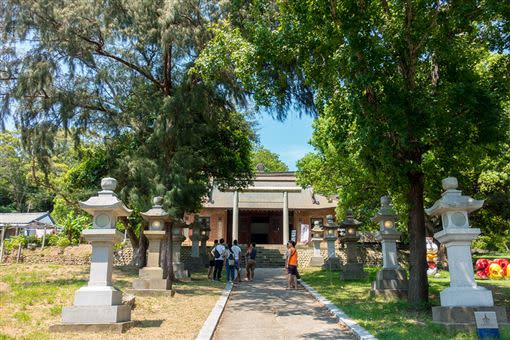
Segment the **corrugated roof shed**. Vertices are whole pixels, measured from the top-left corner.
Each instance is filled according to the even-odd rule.
[[[50,212],[35,212],[31,213],[0,213],[0,225],[24,226],[28,226],[32,223],[42,220],[47,217],[54,223],[54,222],[49,213]]]

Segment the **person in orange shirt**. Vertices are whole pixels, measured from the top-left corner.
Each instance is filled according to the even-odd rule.
[[[288,285],[287,289],[297,289],[297,266],[298,264],[297,251],[295,247],[295,242],[289,241],[287,244],[287,252],[285,268],[287,269],[288,279]]]

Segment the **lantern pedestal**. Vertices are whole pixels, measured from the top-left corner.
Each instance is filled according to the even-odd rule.
[[[200,250],[200,256],[203,266],[203,267],[208,268],[209,266],[209,257],[207,253],[207,240],[201,239]]]
[[[346,245],[347,255],[347,263],[341,266],[340,271],[340,275],[341,279],[346,280],[353,280],[362,279],[367,276],[363,269],[363,263],[358,262],[358,251],[359,253],[358,244],[359,236],[355,235],[351,236],[349,234],[342,238]]]
[[[450,276],[450,287],[440,292],[440,296],[441,306],[455,306],[478,307],[483,306],[485,307],[494,305],[492,292],[483,287],[477,286],[474,276],[471,253],[471,241],[480,234],[480,229],[474,228],[464,229],[466,228],[449,228],[434,234],[434,237],[446,247],[448,259]]]
[[[403,298],[407,297],[408,287],[408,283],[407,274],[405,270],[399,267],[398,260],[396,242],[400,237],[400,233],[393,228],[377,232],[376,239],[382,243],[383,269],[377,273],[376,279],[372,284],[371,295],[381,295],[390,298]]]
[[[464,195],[458,189],[458,180],[452,176],[441,180],[444,191],[441,198],[430,208],[425,210],[428,215],[435,216],[441,216],[443,230],[434,234],[434,237],[446,247],[449,265],[450,281],[450,287],[440,292],[441,307],[434,307],[432,311],[433,321],[447,326],[451,328],[467,327],[473,329],[476,324],[472,313],[477,310],[486,310],[495,311],[500,323],[508,323],[505,308],[494,307],[492,292],[482,287],[478,287],[475,281],[471,253],[471,243],[480,233],[480,229],[470,227],[468,214],[481,208],[484,202]]]
[[[313,251],[313,255],[310,260],[309,266],[314,267],[322,267],[324,264],[324,259],[321,254],[320,249],[320,244],[322,240],[322,238],[312,238],[313,246],[314,247]]]
[[[145,230],[144,234],[147,238],[149,243],[148,248],[148,255],[147,266],[139,270],[139,279],[133,280],[133,290],[139,290],[149,289],[154,290],[166,290],[166,280],[163,279],[163,271],[159,264],[160,250],[160,243],[165,237],[165,231]]]
[[[111,286],[112,282],[113,254],[113,244],[120,243],[123,239],[123,234],[114,229],[88,229],[81,232],[84,239],[92,243],[92,252],[90,274],[88,285],[79,289],[75,294],[74,305],[70,307],[64,307],[62,313],[62,324],[106,324],[126,322],[131,320],[131,306],[122,304],[122,293]]]
[[[176,235],[174,234],[172,243],[173,259],[173,270],[175,279],[180,280],[189,280],[189,271],[185,268],[185,264],[180,260],[181,252],[181,244],[186,238],[182,235]]]
[[[408,283],[407,274],[404,269],[399,268],[397,269],[383,269],[378,272],[377,271],[376,280],[372,283],[371,296],[383,296],[389,298],[398,298],[402,299],[407,297],[408,289]]]
[[[341,263],[339,257],[336,256],[335,247],[335,242],[337,238],[336,236],[326,236],[325,238],[327,242],[328,254],[328,256],[325,262],[324,261],[323,269],[334,271],[339,271],[341,267]]]
[[[194,227],[192,236],[191,237],[192,243],[191,256],[188,263],[187,263],[189,271],[195,272],[204,269],[204,265],[203,260],[200,254],[199,242],[200,240],[200,234],[196,235],[195,231],[195,227]]]

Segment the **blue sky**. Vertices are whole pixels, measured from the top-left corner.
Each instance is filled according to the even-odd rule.
[[[296,161],[303,157],[307,153],[314,150],[308,143],[312,135],[312,126],[313,118],[306,115],[299,116],[296,112],[291,112],[285,121],[281,122],[274,119],[267,113],[260,113],[257,120],[258,122],[257,132],[262,145],[271,151],[278,154],[283,162],[287,164],[290,170],[296,170]]]

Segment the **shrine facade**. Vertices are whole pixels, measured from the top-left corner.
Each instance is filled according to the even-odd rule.
[[[326,222],[326,215],[333,214],[338,201],[334,198],[322,196],[314,193],[311,188],[301,188],[296,182],[295,172],[278,172],[274,173],[258,173],[252,185],[240,191],[231,190],[221,191],[215,187],[200,213],[200,217],[208,222],[211,228],[210,240],[224,238],[228,243],[236,239],[242,244],[253,242],[260,244],[285,244],[289,240],[293,240],[299,243],[307,243],[311,237],[310,230],[317,219],[321,224]]]

